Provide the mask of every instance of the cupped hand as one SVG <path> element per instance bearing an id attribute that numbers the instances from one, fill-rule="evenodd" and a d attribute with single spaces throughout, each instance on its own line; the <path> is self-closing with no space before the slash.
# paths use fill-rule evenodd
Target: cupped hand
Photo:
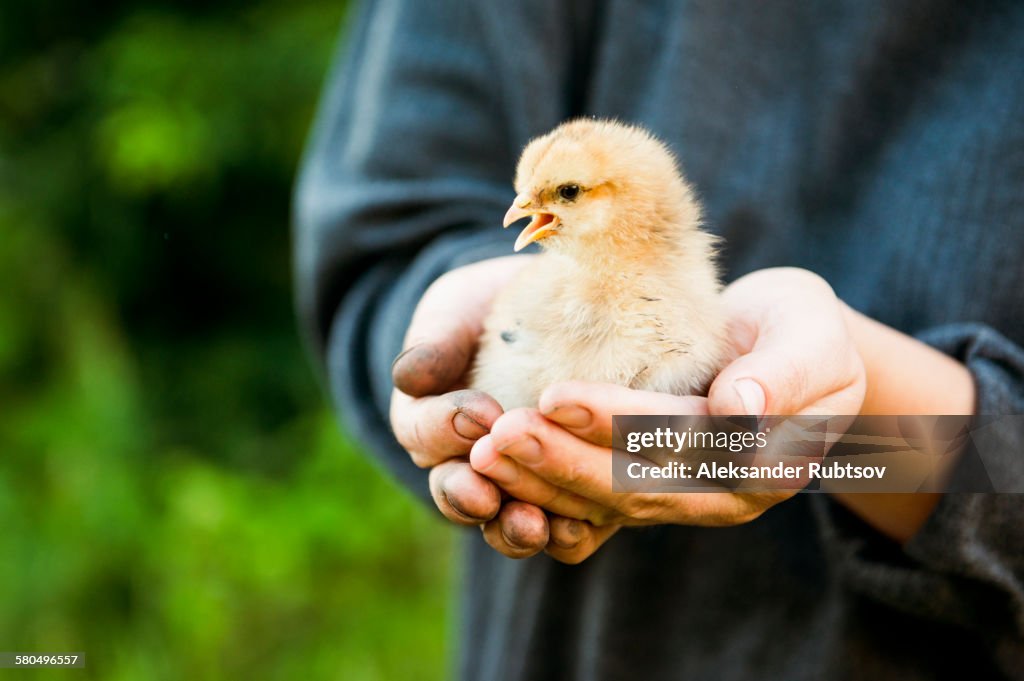
<path id="1" fill-rule="evenodd" d="M 569 536 L 563 519 L 549 516 L 536 506 L 511 500 L 503 503 L 502 493 L 492 481 L 472 470 L 466 458 L 476 440 L 485 435 L 502 412 L 500 405 L 483 392 L 466 389 L 466 375 L 494 296 L 529 259 L 528 255 L 493 259 L 451 271 L 434 282 L 425 293 L 415 311 L 407 333 L 404 348 L 393 364 L 393 391 L 390 412 L 391 425 L 398 440 L 419 467 L 430 468 L 429 481 L 432 497 L 445 518 L 462 525 L 480 525 L 489 544 L 509 557 L 525 557 L 539 552 L 550 542 Z"/>
<path id="2" fill-rule="evenodd" d="M 735 359 L 718 374 L 709 391 L 709 412 L 715 415 L 857 415 L 863 403 L 866 389 L 865 367 L 847 323 L 843 305 L 826 281 L 812 272 L 796 268 L 771 268 L 754 272 L 735 281 L 723 291 L 721 300 L 727 316 L 728 332 Z"/>
<path id="3" fill-rule="evenodd" d="M 759 271 L 737 280 L 723 292 L 721 301 L 726 311 L 734 359 L 717 376 L 706 399 L 636 391 L 617 386 L 571 383 L 552 386 L 543 393 L 538 409 L 516 409 L 496 418 L 489 433 L 473 445 L 470 459 L 474 469 L 498 483 L 507 494 L 565 517 L 580 540 L 570 548 L 551 541 L 546 550 L 557 559 L 574 563 L 586 559 L 621 526 L 661 523 L 719 526 L 752 521 L 769 508 L 797 493 L 793 490 L 735 494 L 730 492 L 672 493 L 617 493 L 612 491 L 611 419 L 613 414 L 702 414 L 727 415 L 858 414 L 865 395 L 864 367 L 845 323 L 840 302 L 825 281 L 804 269 L 780 268 Z"/>

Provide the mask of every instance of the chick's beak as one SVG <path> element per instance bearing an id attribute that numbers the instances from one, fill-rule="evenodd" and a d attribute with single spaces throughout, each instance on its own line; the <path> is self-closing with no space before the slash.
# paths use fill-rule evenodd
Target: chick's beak
<path id="1" fill-rule="evenodd" d="M 541 211 L 531 208 L 533 198 L 526 194 L 520 194 L 515 199 L 504 217 L 503 227 L 507 228 L 513 223 L 525 217 L 532 217 L 531 221 L 518 237 L 514 246 L 514 251 L 518 252 L 527 245 L 551 235 L 560 223 L 558 217 L 551 213 Z"/>
<path id="2" fill-rule="evenodd" d="M 506 228 L 519 219 L 530 216 L 532 213 L 529 209 L 533 201 L 532 197 L 525 193 L 516 196 L 504 217 L 503 223 L 503 227 Z"/>

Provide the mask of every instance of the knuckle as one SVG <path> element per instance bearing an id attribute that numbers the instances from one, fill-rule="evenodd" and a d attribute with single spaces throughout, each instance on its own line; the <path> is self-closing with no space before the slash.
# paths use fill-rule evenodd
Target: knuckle
<path id="1" fill-rule="evenodd" d="M 621 515 L 615 510 L 604 507 L 594 507 L 587 515 L 586 520 L 595 527 L 604 527 L 621 522 Z"/>
<path id="2" fill-rule="evenodd" d="M 575 487 L 584 482 L 587 478 L 587 465 L 581 461 L 573 461 L 562 473 L 562 478 L 561 482 L 566 486 Z"/>
<path id="3" fill-rule="evenodd" d="M 538 506 L 545 508 L 556 508 L 561 506 L 570 504 L 572 500 L 568 494 L 559 488 L 554 486 L 545 486 L 544 491 L 538 495 Z"/>
<path id="4" fill-rule="evenodd" d="M 664 506 L 664 502 L 661 496 L 657 495 L 640 493 L 635 493 L 624 498 L 623 503 L 623 510 L 626 515 L 634 520 L 647 521 L 655 520 L 659 518 Z"/>
<path id="5" fill-rule="evenodd" d="M 620 507 L 623 513 L 628 517 L 632 519 L 638 519 L 644 512 L 645 502 L 641 499 L 639 494 L 632 494 L 623 498 L 620 503 Z"/>

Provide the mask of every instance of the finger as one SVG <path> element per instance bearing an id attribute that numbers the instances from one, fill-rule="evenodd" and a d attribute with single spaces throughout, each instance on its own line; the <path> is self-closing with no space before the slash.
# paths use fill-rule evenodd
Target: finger
<path id="1" fill-rule="evenodd" d="M 701 415 L 707 413 L 706 398 L 690 396 L 684 397 L 654 392 L 635 390 L 612 384 L 573 381 L 555 384 L 547 388 L 541 395 L 538 406 L 542 414 L 578 437 L 598 445 L 610 447 L 613 439 L 612 416 L 617 415 Z"/>
<path id="2" fill-rule="evenodd" d="M 495 482 L 511 497 L 538 506 L 551 513 L 574 519 L 585 520 L 596 525 L 605 525 L 611 522 L 617 515 L 613 510 L 555 485 L 540 477 L 511 458 L 498 453 L 490 436 L 484 436 L 475 444 L 470 455 L 470 462 L 474 469 Z"/>
<path id="3" fill-rule="evenodd" d="M 549 541 L 549 530 L 547 518 L 543 511 L 535 506 L 519 501 L 509 501 L 503 505 L 497 517 L 482 526 L 484 540 L 494 549 L 511 558 L 524 558 L 532 556 L 543 550 Z"/>
<path id="4" fill-rule="evenodd" d="M 492 424 L 502 412 L 500 405 L 491 397 L 480 391 L 462 390 L 431 397 L 413 398 L 396 390 L 392 395 L 390 421 L 397 439 L 419 467 L 429 467 L 455 456 L 467 455 L 475 441 L 487 433 Z"/>
<path id="5" fill-rule="evenodd" d="M 431 469 L 429 476 L 429 486 L 432 497 L 437 507 L 446 518 L 460 525 L 479 525 L 493 518 L 498 514 L 501 504 L 501 493 L 492 481 L 474 471 L 465 459 L 452 459 Z"/>
<path id="6" fill-rule="evenodd" d="M 838 301 L 827 283 L 812 273 L 794 271 L 790 276 L 772 279 L 773 295 L 779 303 L 764 302 L 763 296 L 748 296 L 749 288 L 762 285 L 756 273 L 734 283 L 723 299 L 734 322 L 729 331 L 742 354 L 719 373 L 709 391 L 709 409 L 712 414 L 726 415 L 741 414 L 753 415 L 834 414 L 857 413 L 863 396 L 863 365 L 849 337 Z"/>
<path id="7" fill-rule="evenodd" d="M 564 549 L 573 549 L 580 545 L 593 530 L 593 526 L 581 520 L 549 514 L 549 544 Z"/>
<path id="8" fill-rule="evenodd" d="M 392 377 L 395 387 L 402 392 L 414 397 L 439 394 L 455 387 L 467 370 L 495 293 L 527 261 L 521 257 L 493 259 L 455 270 L 437 279 L 425 292 L 414 313 L 406 334 L 404 349 L 392 364 Z"/>
<path id="9" fill-rule="evenodd" d="M 496 449 L 549 483 L 616 511 L 624 524 L 632 525 L 668 522 L 713 526 L 730 525 L 748 521 L 762 510 L 754 495 L 707 492 L 689 494 L 671 493 L 618 493 L 613 491 L 611 450 L 582 440 L 544 418 L 537 410 L 517 409 L 506 413 L 497 420 L 492 428 L 491 438 Z"/>
<path id="10" fill-rule="evenodd" d="M 551 556 L 561 562 L 568 564 L 578 564 L 589 557 L 619 530 L 619 525 L 611 525 L 604 527 L 596 527 L 584 522 L 555 517 L 550 520 L 550 532 L 551 538 L 545 550 Z"/>
<path id="11" fill-rule="evenodd" d="M 496 450 L 553 485 L 614 509 L 619 510 L 623 495 L 612 493 L 612 457 L 610 448 L 595 445 L 579 438 L 546 419 L 535 409 L 517 409 L 506 413 L 495 422 L 492 428 L 491 439 Z"/>

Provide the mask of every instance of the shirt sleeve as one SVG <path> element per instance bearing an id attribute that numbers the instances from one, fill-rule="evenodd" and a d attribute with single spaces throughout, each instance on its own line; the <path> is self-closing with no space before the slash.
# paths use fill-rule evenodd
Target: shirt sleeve
<path id="1" fill-rule="evenodd" d="M 513 236 L 500 230 L 502 215 L 513 197 L 512 176 L 521 144 L 566 117 L 568 100 L 551 94 L 561 92 L 574 59 L 573 16 L 567 3 L 478 3 L 459 0 L 380 0 L 360 6 L 329 76 L 295 193 L 294 262 L 298 315 L 307 341 L 319 362 L 344 426 L 383 461 L 386 468 L 426 499 L 425 473 L 416 469 L 391 435 L 387 417 L 391 388 L 390 369 L 415 306 L 428 284 L 449 269 L 488 257 L 510 254 Z"/>
<path id="2" fill-rule="evenodd" d="M 826 502 L 825 529 L 847 587 L 900 609 L 932 619 L 959 625 L 971 633 L 986 638 L 996 657 L 1013 654 L 1024 634 L 1024 493 L 946 493 L 924 525 L 902 548 L 880 536 L 835 502 Z M 993 418 L 1024 415 L 1024 350 L 991 328 L 975 324 L 953 324 L 918 333 L 918 338 L 962 362 L 972 374 L 977 390 L 977 423 L 984 423 L 984 446 L 976 445 L 974 455 L 964 458 L 952 478 L 955 489 L 958 477 L 976 474 L 968 468 L 981 465 L 995 489 L 1024 490 L 1024 436 L 1019 418 Z"/>

